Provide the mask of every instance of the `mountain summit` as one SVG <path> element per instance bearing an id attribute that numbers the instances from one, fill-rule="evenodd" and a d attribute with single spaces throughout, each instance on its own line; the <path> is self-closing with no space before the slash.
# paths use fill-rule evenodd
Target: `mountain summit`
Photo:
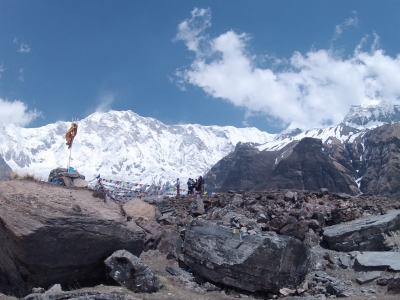
<path id="1" fill-rule="evenodd" d="M 342 124 L 359 129 L 370 128 L 380 126 L 384 124 L 390 124 L 400 122 L 400 105 L 390 105 L 382 101 L 382 103 L 365 107 L 359 106 L 351 106 L 349 113 L 345 117 Z"/>
<path id="2" fill-rule="evenodd" d="M 104 178 L 149 184 L 170 181 L 192 177 L 198 177 L 210 169 L 215 163 L 233 150 L 238 142 L 250 142 L 258 144 L 263 144 L 273 139 L 275 135 L 269 134 L 254 128 L 243 128 L 212 126 L 202 126 L 197 124 L 179 125 L 166 125 L 156 119 L 143 117 L 131 111 L 112 111 L 105 113 L 94 113 L 79 122 L 79 129 L 71 151 L 71 166 L 75 168 L 89 180 L 100 174 Z M 13 170 L 20 173 L 31 173 L 46 180 L 51 170 L 58 167 L 67 167 L 70 152 L 65 144 L 65 134 L 70 126 L 70 122 L 58 122 L 38 128 L 23 128 L 12 125 L 0 127 L 0 155 Z"/>

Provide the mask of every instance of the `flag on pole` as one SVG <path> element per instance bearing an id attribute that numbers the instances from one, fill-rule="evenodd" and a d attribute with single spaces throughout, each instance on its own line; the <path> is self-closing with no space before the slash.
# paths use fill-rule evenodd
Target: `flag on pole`
<path id="1" fill-rule="evenodd" d="M 66 144 L 68 147 L 69 150 L 72 146 L 73 141 L 77 133 L 78 125 L 77 123 L 72 123 L 71 127 L 68 130 L 65 136 L 66 140 Z"/>

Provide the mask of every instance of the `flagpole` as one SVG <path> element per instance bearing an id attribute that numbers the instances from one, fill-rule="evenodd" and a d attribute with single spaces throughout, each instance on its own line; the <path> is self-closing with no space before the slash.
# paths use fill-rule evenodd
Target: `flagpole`
<path id="1" fill-rule="evenodd" d="M 72 144 L 70 148 L 69 151 L 70 149 L 69 154 L 69 158 L 67 168 L 67 172 L 69 172 L 71 158 Z"/>
<path id="2" fill-rule="evenodd" d="M 76 121 L 72 121 L 72 124 L 70 128 L 67 132 L 65 136 L 66 138 L 66 146 L 67 144 L 70 151 L 69 150 L 69 155 L 67 167 L 67 172 L 71 171 L 70 170 L 70 166 L 72 151 L 72 147 L 73 141 L 77 133 L 77 129 L 78 125 Z"/>

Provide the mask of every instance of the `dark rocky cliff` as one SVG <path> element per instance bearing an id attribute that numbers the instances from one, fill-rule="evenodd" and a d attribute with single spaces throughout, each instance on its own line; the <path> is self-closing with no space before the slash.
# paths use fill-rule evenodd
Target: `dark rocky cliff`
<path id="1" fill-rule="evenodd" d="M 260 190 L 273 188 L 274 189 L 284 188 L 289 189 L 301 189 L 316 190 L 323 187 L 336 192 L 345 192 L 350 194 L 354 194 L 358 193 L 357 185 L 350 175 L 348 174 L 348 170 L 343 167 L 322 150 L 322 143 L 319 139 L 305 138 L 298 143 L 294 142 L 279 151 L 259 151 L 250 145 L 246 144 L 238 144 L 234 152 L 223 159 L 214 166 L 206 176 L 206 181 L 209 187 L 217 189 L 219 191 L 225 191 L 230 189 L 243 190 Z"/>
<path id="2" fill-rule="evenodd" d="M 326 188 L 332 191 L 351 194 L 366 193 L 391 197 L 400 197 L 400 182 L 396 179 L 400 178 L 400 123 L 382 125 L 374 129 L 369 130 L 355 138 L 343 143 L 335 137 L 331 137 L 323 144 L 320 139 L 304 138 L 299 143 L 295 141 L 279 151 L 260 151 L 249 144 L 238 144 L 235 151 L 220 161 L 206 174 L 205 179 L 210 188 L 220 191 L 226 191 L 230 189 L 239 190 L 290 189 L 298 189 L 317 190 L 321 188 Z"/>
<path id="3" fill-rule="evenodd" d="M 12 175 L 11 177 L 12 170 L 1 156 L 0 157 L 0 180 L 7 180 L 11 179 Z"/>
<path id="4" fill-rule="evenodd" d="M 238 143 L 234 151 L 222 159 L 207 173 L 205 182 L 210 190 L 225 191 L 231 189 L 250 190 L 266 181 L 265 177 L 272 173 L 275 164 L 275 160 L 288 151 L 298 142 L 294 142 L 283 149 L 279 151 L 260 151 L 251 145 L 244 143 Z"/>
<path id="5" fill-rule="evenodd" d="M 358 190 L 357 185 L 353 178 L 350 176 L 349 171 L 323 151 L 323 146 L 321 140 L 312 138 L 304 138 L 294 147 L 292 152 L 289 156 L 278 163 L 272 173 L 266 177 L 264 183 L 255 187 L 255 189 L 264 189 L 277 188 L 286 189 L 317 190 L 323 187 L 335 192 L 342 192 L 350 194 L 357 194 Z"/>
<path id="6" fill-rule="evenodd" d="M 369 132 L 364 136 L 364 146 L 365 148 L 362 163 L 365 172 L 362 177 L 360 187 L 363 192 L 391 197 L 400 197 L 400 181 L 399 183 L 400 174 L 400 123 L 389 125 L 384 125 Z"/>

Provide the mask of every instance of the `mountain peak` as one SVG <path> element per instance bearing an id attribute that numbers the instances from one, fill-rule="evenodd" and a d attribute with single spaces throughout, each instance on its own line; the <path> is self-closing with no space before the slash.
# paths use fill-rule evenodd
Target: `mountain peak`
<path id="1" fill-rule="evenodd" d="M 344 125 L 359 129 L 373 128 L 384 124 L 388 124 L 400 122 L 400 106 L 387 103 L 388 102 L 381 101 L 379 104 L 367 106 L 356 105 L 351 107 L 348 113 L 345 117 L 342 123 Z"/>
<path id="2" fill-rule="evenodd" d="M 71 166 L 90 179 L 99 174 L 104 178 L 148 184 L 171 181 L 203 175 L 212 166 L 223 157 L 233 151 L 238 142 L 263 144 L 276 136 L 253 128 L 237 128 L 230 126 L 202 126 L 197 124 L 177 125 L 166 125 L 156 119 L 143 117 L 129 110 L 123 111 L 96 112 L 79 121 L 78 133 L 74 140 L 74 144 L 71 150 Z M 31 173 L 46 180 L 51 170 L 58 167 L 66 167 L 70 153 L 65 144 L 65 134 L 71 123 L 60 121 L 54 124 L 49 124 L 40 128 L 24 128 L 16 126 L 5 126 L 0 129 L 2 134 L 0 141 L 0 155 L 13 170 L 20 173 Z"/>

